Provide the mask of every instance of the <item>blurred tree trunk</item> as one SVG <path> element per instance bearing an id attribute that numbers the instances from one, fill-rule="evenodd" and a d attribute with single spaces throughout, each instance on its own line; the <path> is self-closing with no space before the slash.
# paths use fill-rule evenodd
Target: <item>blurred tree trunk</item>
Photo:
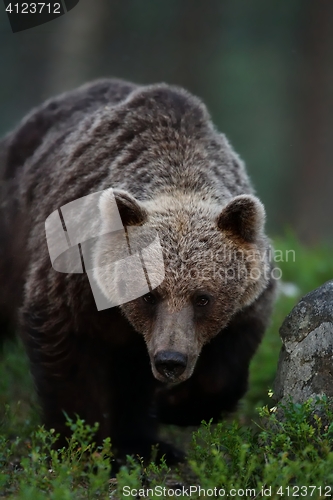
<path id="1" fill-rule="evenodd" d="M 300 86 L 299 100 L 300 112 L 300 123 L 298 124 L 299 150 L 294 190 L 295 209 L 294 220 L 296 231 L 305 242 L 312 243 L 322 239 L 333 239 L 333 225 L 332 221 L 333 211 L 333 167 L 332 163 L 333 147 L 333 2 L 329 0 L 321 0 L 315 1 L 309 0 L 304 3 L 305 13 L 305 22 L 302 35 L 301 46 L 303 62 L 299 78 Z"/>
<path id="2" fill-rule="evenodd" d="M 48 77 L 45 83 L 45 97 L 54 95 L 65 90 L 71 89 L 85 82 L 94 76 L 95 71 L 101 49 L 103 34 L 107 27 L 108 14 L 110 7 L 110 2 L 103 0 L 94 1 L 90 0 L 81 0 L 76 7 L 53 23 L 57 22 L 58 26 L 53 30 L 50 42 L 50 55 Z"/>
<path id="3" fill-rule="evenodd" d="M 219 54 L 222 25 L 222 18 L 224 7 L 223 3 L 219 0 L 210 0 L 206 3 L 201 0 L 181 0 L 179 3 L 179 8 L 175 33 L 178 43 L 179 50 L 177 56 L 177 63 L 174 69 L 174 76 L 173 80 L 178 82 L 186 88 L 201 96 L 209 107 L 212 97 L 209 82 L 212 82 L 212 73 L 213 63 Z"/>

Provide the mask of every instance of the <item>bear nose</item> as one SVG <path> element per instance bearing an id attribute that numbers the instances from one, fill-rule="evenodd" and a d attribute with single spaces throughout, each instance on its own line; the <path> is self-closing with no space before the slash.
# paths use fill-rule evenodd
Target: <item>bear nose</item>
<path id="1" fill-rule="evenodd" d="M 160 351 L 155 355 L 154 360 L 155 366 L 158 372 L 166 378 L 170 380 L 174 380 L 180 377 L 185 370 L 187 365 L 187 356 L 179 352 L 173 351 Z"/>

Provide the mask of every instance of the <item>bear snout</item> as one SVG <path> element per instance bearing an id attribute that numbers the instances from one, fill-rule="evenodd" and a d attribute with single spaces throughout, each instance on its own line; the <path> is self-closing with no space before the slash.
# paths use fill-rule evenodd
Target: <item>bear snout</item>
<path id="1" fill-rule="evenodd" d="M 154 357 L 154 363 L 157 371 L 168 381 L 176 381 L 184 372 L 187 366 L 188 357 L 184 354 L 176 351 L 168 351 L 164 350 L 158 352 Z"/>

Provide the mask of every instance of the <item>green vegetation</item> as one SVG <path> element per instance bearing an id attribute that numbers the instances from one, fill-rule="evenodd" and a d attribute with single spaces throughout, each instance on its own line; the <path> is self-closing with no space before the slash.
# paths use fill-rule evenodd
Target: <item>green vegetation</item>
<path id="1" fill-rule="evenodd" d="M 295 284 L 293 296 L 288 296 L 282 291 L 278 299 L 270 328 L 251 366 L 250 389 L 233 421 L 225 421 L 217 425 L 205 423 L 190 435 L 169 427 L 163 431 L 168 437 L 172 436 L 178 445 L 186 445 L 188 452 L 188 463 L 171 470 L 164 464 L 146 466 L 130 458 L 115 478 L 110 479 L 110 443 L 107 439 L 102 447 L 95 447 L 92 439 L 95 429 L 85 425 L 81 419 L 67 422 L 74 433 L 67 448 L 56 451 L 51 448 L 56 435 L 38 426 L 38 407 L 34 394 L 32 382 L 28 375 L 27 360 L 20 344 L 6 344 L 0 371 L 0 498 L 30 500 L 49 499 L 53 500 L 127 498 L 128 491 L 149 488 L 149 498 L 167 498 L 169 488 L 178 488 L 178 498 L 188 498 L 181 488 L 192 486 L 191 498 L 205 498 L 198 488 L 212 489 L 217 488 L 215 497 L 222 498 L 234 488 L 234 498 L 284 498 L 295 496 L 306 498 L 327 498 L 333 496 L 333 422 L 333 415 L 325 398 L 315 405 L 309 401 L 303 405 L 295 405 L 291 402 L 279 411 L 284 413 L 284 421 L 279 421 L 272 401 L 267 395 L 273 383 L 280 347 L 278 329 L 284 318 L 301 296 L 333 277 L 332 250 L 323 246 L 310 249 L 302 247 L 291 234 L 283 239 L 275 241 L 275 248 L 281 250 L 283 256 L 288 249 L 295 249 L 295 260 L 289 255 L 289 262 L 276 262 L 282 271 L 283 282 Z"/>

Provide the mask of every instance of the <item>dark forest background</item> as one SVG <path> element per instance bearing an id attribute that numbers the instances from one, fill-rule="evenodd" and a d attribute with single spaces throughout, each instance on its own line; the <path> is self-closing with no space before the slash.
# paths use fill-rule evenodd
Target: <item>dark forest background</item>
<path id="1" fill-rule="evenodd" d="M 333 0 L 300 0 L 284 1 L 250 0 L 81 0 L 73 10 L 55 21 L 13 35 L 2 4 L 0 12 L 0 109 L 0 130 L 1 136 L 16 124 L 31 108 L 50 96 L 77 86 L 90 79 L 106 76 L 115 76 L 143 83 L 163 81 L 183 85 L 205 101 L 218 128 L 225 133 L 246 162 L 258 194 L 266 206 L 268 214 L 268 228 L 271 235 L 281 234 L 289 226 L 304 242 L 313 244 L 323 240 L 332 240 L 333 186 Z"/>

